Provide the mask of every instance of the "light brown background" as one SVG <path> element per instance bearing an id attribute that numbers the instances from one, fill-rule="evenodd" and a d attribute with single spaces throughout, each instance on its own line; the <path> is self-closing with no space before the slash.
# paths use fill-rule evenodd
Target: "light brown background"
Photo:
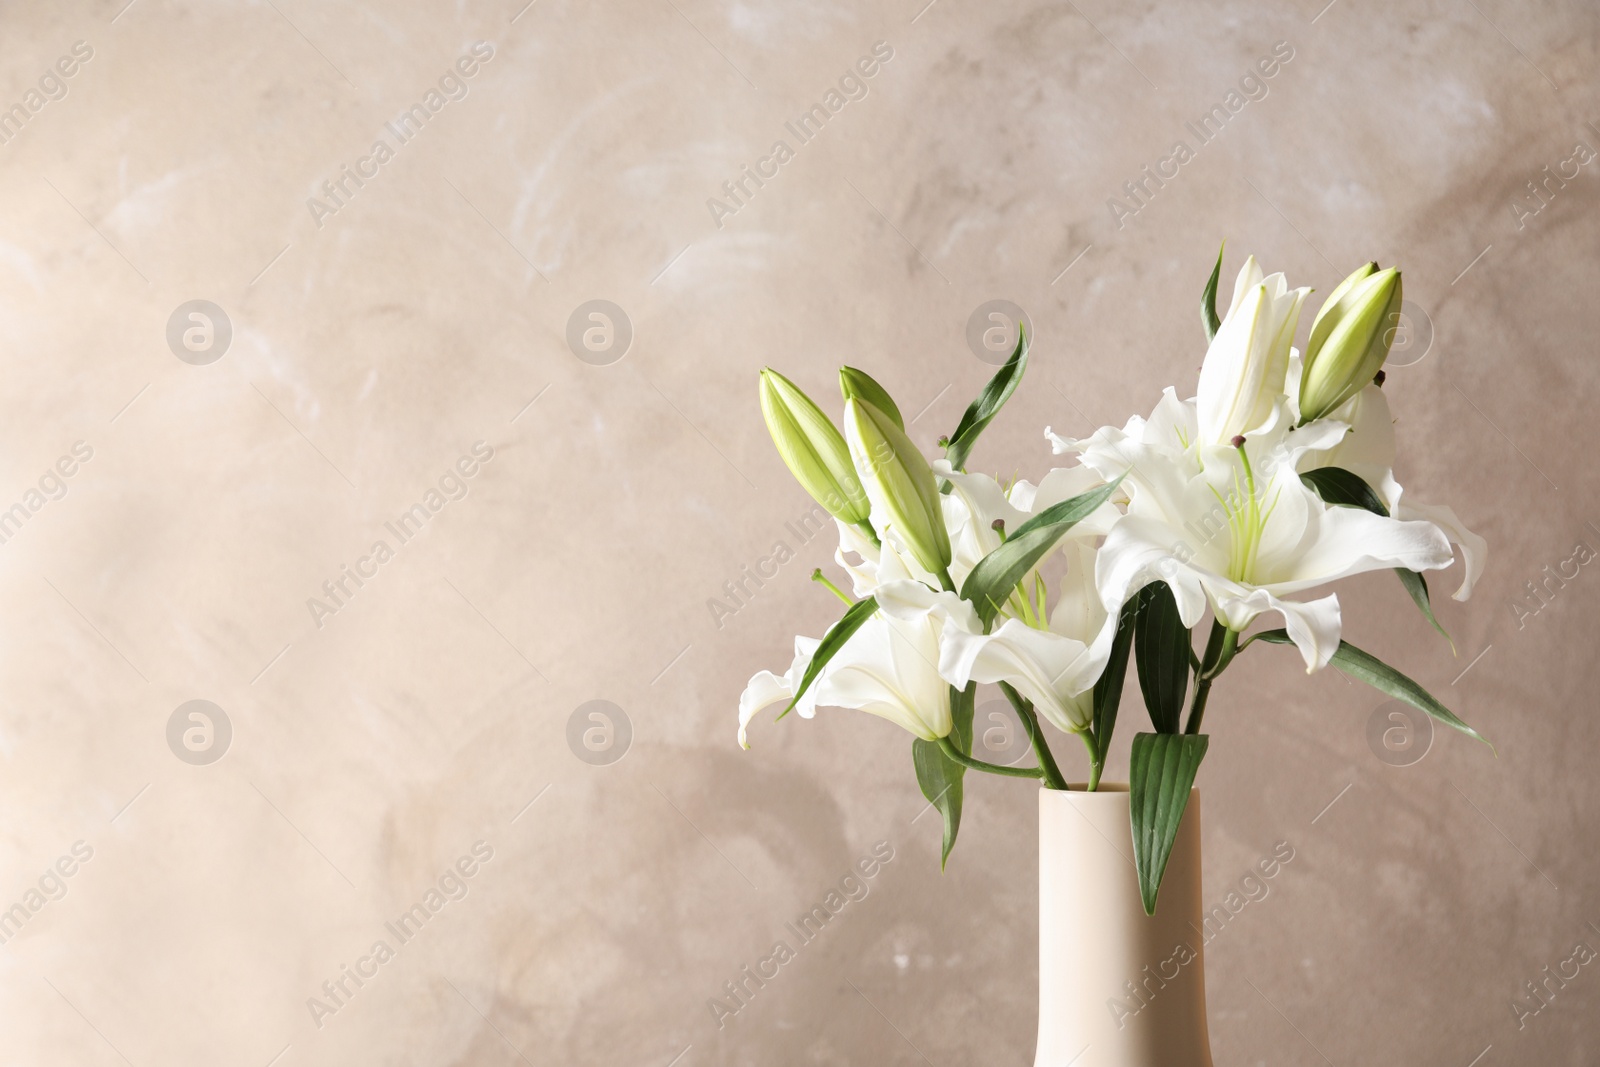
<path id="1" fill-rule="evenodd" d="M 949 872 L 911 774 L 908 738 L 882 721 L 840 712 L 757 724 L 748 754 L 734 745 L 736 697 L 751 672 L 788 664 L 793 632 L 820 634 L 838 606 L 805 576 L 832 551 L 784 530 L 809 504 L 770 449 L 754 398 L 755 371 L 771 363 L 833 407 L 832 367 L 855 362 L 890 386 L 930 450 L 990 371 L 965 345 L 966 318 L 983 300 L 1016 300 L 1038 330 L 1029 380 L 974 455 L 973 468 L 1038 478 L 1051 466 L 1043 427 L 1076 433 L 1150 409 L 1165 383 L 1190 392 L 1203 349 L 1195 300 L 1219 241 L 1324 292 L 1366 257 L 1397 263 L 1436 334 L 1426 359 L 1391 373 L 1405 484 L 1423 499 L 1449 502 L 1492 543 L 1490 569 L 1470 605 L 1438 600 L 1462 656 L 1453 659 L 1385 574 L 1343 584 L 1347 636 L 1410 671 L 1497 742 L 1500 753 L 1442 733 L 1417 765 L 1386 767 L 1365 742 L 1377 695 L 1265 647 L 1242 658 L 1213 697 L 1204 787 L 1207 904 L 1217 903 L 1280 840 L 1297 858 L 1207 949 L 1217 1063 L 1592 1064 L 1600 1054 L 1600 974 L 1591 966 L 1519 1033 L 1509 1002 L 1581 940 L 1600 946 L 1595 630 L 1600 581 L 1588 568 L 1521 628 L 1510 601 L 1596 532 L 1597 161 L 1520 228 L 1510 204 L 1579 142 L 1600 149 L 1596 12 L 1583 2 L 1023 3 L 572 2 L 437 4 L 86 2 L 0 5 L 0 102 L 14 103 L 77 39 L 95 55 L 0 154 L 0 506 L 10 506 L 78 439 L 95 455 L 0 551 L 0 904 L 10 906 L 78 839 L 95 855 L 0 953 L 0 1060 L 21 1064 L 1030 1064 L 1036 1004 L 1035 802 L 1025 783 L 975 780 Z M 720 1031 L 706 1005 L 879 840 L 895 850 L 873 887 Z M 480 838 L 495 854 L 454 902 L 319 1030 L 305 1003 Z M 480 39 L 495 57 L 344 209 L 317 227 L 305 202 Z M 895 51 L 869 88 L 720 229 L 705 204 L 879 40 Z M 341 611 L 317 628 L 306 604 L 479 439 L 495 459 Z M 1106 204 L 1280 40 L 1295 58 L 1123 229 Z M 636 336 L 619 363 L 592 367 L 565 346 L 568 315 L 595 297 L 624 307 Z M 208 367 L 179 362 L 163 338 L 173 308 L 201 297 L 226 309 L 232 347 Z M 223 707 L 235 736 L 219 763 L 191 767 L 166 747 L 168 716 L 195 697 Z M 592 698 L 624 708 L 634 741 L 619 763 L 587 766 L 566 745 L 568 716 Z M 706 603 L 781 539 L 799 555 L 720 628 Z M 1130 691 L 1113 777 L 1141 714 Z"/>

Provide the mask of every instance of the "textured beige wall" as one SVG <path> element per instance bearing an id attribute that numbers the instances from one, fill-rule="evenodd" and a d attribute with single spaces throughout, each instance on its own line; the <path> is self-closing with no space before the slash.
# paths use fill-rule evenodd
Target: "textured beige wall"
<path id="1" fill-rule="evenodd" d="M 943 877 L 902 732 L 858 714 L 758 723 L 748 754 L 734 745 L 736 696 L 752 671 L 787 663 L 793 632 L 820 633 L 837 608 L 805 575 L 832 551 L 785 528 L 809 507 L 771 450 L 754 401 L 755 370 L 770 362 L 822 397 L 847 359 L 882 377 L 931 449 L 990 371 L 965 344 L 967 316 L 993 298 L 1025 307 L 1038 333 L 1029 381 L 974 455 L 974 468 L 1039 477 L 1051 464 L 1043 427 L 1074 433 L 1148 409 L 1168 382 L 1191 391 L 1202 350 L 1195 300 L 1219 239 L 1324 292 L 1365 257 L 1398 262 L 1434 336 L 1421 360 L 1391 371 L 1405 484 L 1424 499 L 1450 503 L 1493 544 L 1489 572 L 1469 605 L 1439 600 L 1462 655 L 1453 659 L 1384 574 L 1344 583 L 1346 632 L 1432 686 L 1500 748 L 1440 734 L 1420 763 L 1387 766 L 1366 742 L 1378 697 L 1329 673 L 1307 680 L 1284 649 L 1246 655 L 1213 697 L 1204 825 L 1207 904 L 1218 903 L 1280 841 L 1296 858 L 1207 948 L 1218 1063 L 1590 1064 L 1600 1060 L 1600 970 L 1588 966 L 1519 1031 L 1511 1002 L 1581 941 L 1600 946 L 1595 632 L 1600 580 L 1585 566 L 1536 616 L 1517 618 L 1525 583 L 1600 540 L 1595 403 L 1600 161 L 1583 166 L 1535 215 L 1526 183 L 1600 141 L 1599 20 L 1584 2 L 996 3 L 629 3 L 355 4 L 78 0 L 0 5 L 0 104 L 19 102 L 78 40 L 93 53 L 0 149 L 0 503 L 29 513 L 0 549 L 0 907 L 40 905 L 0 953 L 0 1059 L 9 1064 L 1031 1064 L 1036 976 L 1036 802 L 1025 783 L 974 781 L 962 838 Z M 869 889 L 720 1030 L 706 1004 L 880 841 L 893 851 Z M 620 361 L 581 362 L 566 343 L 569 316 L 595 298 L 623 308 L 634 334 Z M 621 761 L 591 766 L 568 746 L 569 719 L 591 699 L 624 709 L 632 734 Z M 222 708 L 233 734 L 220 761 L 192 765 L 168 747 L 168 720 L 197 698 Z M 216 303 L 233 329 L 220 359 L 186 363 L 167 344 L 168 318 L 191 299 Z M 810 144 L 784 130 L 879 41 L 893 55 Z M 1209 145 L 1185 129 L 1280 41 L 1293 56 Z M 493 54 L 406 144 L 386 129 L 480 41 Z M 797 557 L 719 626 L 707 603 L 782 540 Z M 737 212 L 716 220 L 706 201 L 783 138 L 794 154 Z M 1119 226 L 1107 200 L 1183 140 L 1195 157 Z M 383 539 L 395 553 L 335 612 L 314 618 L 306 602 Z M 385 929 L 461 861 L 465 888 L 405 944 Z M 396 953 L 317 1022 L 307 1001 L 384 939 Z M 333 212 L 306 203 L 382 137 L 393 154 Z M 441 483 L 464 487 L 405 545 L 385 527 Z M 1131 695 L 1111 773 L 1121 775 L 1137 712 Z"/>

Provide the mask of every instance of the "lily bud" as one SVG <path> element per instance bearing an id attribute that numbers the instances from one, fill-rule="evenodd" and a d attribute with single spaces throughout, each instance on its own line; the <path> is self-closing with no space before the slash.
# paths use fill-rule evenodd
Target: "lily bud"
<path id="1" fill-rule="evenodd" d="M 769 368 L 761 370 L 759 392 L 762 411 L 768 430 L 783 461 L 803 488 L 831 514 L 845 523 L 858 525 L 867 521 L 870 513 L 869 500 L 852 463 L 847 445 L 838 430 L 821 410 L 794 384 L 777 372 Z"/>
<path id="2" fill-rule="evenodd" d="M 1302 421 L 1308 422 L 1328 414 L 1375 379 L 1388 355 L 1398 322 L 1403 296 L 1401 274 L 1395 267 L 1376 271 L 1376 264 L 1368 264 L 1352 274 L 1332 293 L 1314 321 L 1306 355 L 1299 397 Z"/>
<path id="3" fill-rule="evenodd" d="M 895 403 L 886 390 L 869 375 L 862 371 L 847 366 L 840 369 L 839 376 L 841 391 L 844 399 L 860 398 L 873 405 L 890 418 L 900 429 L 904 430 L 904 421 Z"/>
<path id="4" fill-rule="evenodd" d="M 919 564 L 928 571 L 943 578 L 952 559 L 951 545 L 942 512 L 942 501 L 933 472 L 925 458 L 890 416 L 859 396 L 846 401 L 844 424 L 850 451 L 870 498 L 885 514 Z"/>
<path id="5" fill-rule="evenodd" d="M 1271 415 L 1283 392 L 1291 347 L 1302 303 L 1309 289 L 1289 289 L 1282 273 L 1265 276 L 1256 260 L 1250 256 L 1239 274 L 1229 309 L 1209 347 L 1201 369 L 1197 392 L 1197 411 L 1201 442 L 1217 446 L 1261 427 Z"/>

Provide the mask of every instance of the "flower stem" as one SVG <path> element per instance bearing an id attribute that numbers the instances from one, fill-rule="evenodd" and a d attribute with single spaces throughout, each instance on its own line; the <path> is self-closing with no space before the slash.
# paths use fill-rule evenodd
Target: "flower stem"
<path id="1" fill-rule="evenodd" d="M 988 763 L 974 758 L 960 751 L 947 736 L 938 739 L 938 744 L 944 755 L 952 761 L 969 769 L 982 771 L 1004 776 L 1028 778 L 1043 778 L 1043 771 L 1039 768 L 1015 768 Z"/>
<path id="2" fill-rule="evenodd" d="M 1028 731 L 1031 745 L 1048 788 L 1064 790 L 1068 787 L 1043 736 L 1036 714 L 1030 702 L 1021 696 L 1009 683 L 1001 682 L 1000 686 Z"/>
<path id="3" fill-rule="evenodd" d="M 1085 730 L 1080 735 L 1089 753 L 1091 768 L 1087 791 L 1093 792 L 1097 790 L 1103 767 L 1103 762 L 1099 754 L 1097 740 L 1092 731 Z"/>
<path id="4" fill-rule="evenodd" d="M 813 573 L 811 579 L 823 585 L 847 605 L 851 605 L 855 602 L 840 590 L 837 586 L 824 576 L 820 568 L 816 568 Z"/>
<path id="5" fill-rule="evenodd" d="M 1212 681 L 1229 663 L 1237 651 L 1238 632 L 1225 626 L 1220 619 L 1215 619 L 1200 668 L 1197 672 L 1195 690 L 1185 731 L 1186 735 L 1198 734 L 1202 723 Z"/>

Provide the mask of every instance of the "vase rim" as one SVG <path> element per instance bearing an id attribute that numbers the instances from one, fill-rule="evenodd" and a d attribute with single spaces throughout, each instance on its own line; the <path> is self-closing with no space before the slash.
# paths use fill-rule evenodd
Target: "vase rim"
<path id="1" fill-rule="evenodd" d="M 1120 798 L 1126 800 L 1130 794 L 1129 784 L 1125 782 L 1109 782 L 1101 781 L 1094 792 L 1088 791 L 1086 782 L 1068 782 L 1068 790 L 1057 790 L 1041 785 L 1040 794 L 1058 796 L 1078 802 L 1091 802 L 1095 797 Z M 1200 787 L 1192 785 L 1190 793 L 1191 798 L 1196 797 L 1200 794 Z"/>

